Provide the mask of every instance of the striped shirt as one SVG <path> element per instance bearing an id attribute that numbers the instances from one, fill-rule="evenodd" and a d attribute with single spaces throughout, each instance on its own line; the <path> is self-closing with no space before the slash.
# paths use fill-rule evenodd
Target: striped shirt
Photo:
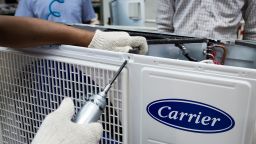
<path id="1" fill-rule="evenodd" d="M 214 39 L 225 40 L 233 40 L 237 39 L 237 31 L 241 20 L 245 20 L 245 28 L 244 39 L 251 40 L 256 40 L 256 0 L 158 0 L 157 19 L 157 24 L 159 31 L 172 32 L 179 35 L 187 35 Z"/>

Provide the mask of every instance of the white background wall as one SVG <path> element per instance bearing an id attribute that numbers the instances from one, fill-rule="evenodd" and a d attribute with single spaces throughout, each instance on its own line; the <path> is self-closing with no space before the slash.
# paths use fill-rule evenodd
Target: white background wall
<path id="1" fill-rule="evenodd" d="M 155 20 L 156 16 L 157 0 L 145 0 L 145 26 L 148 27 L 156 27 Z M 108 21 L 109 16 L 110 18 L 109 2 L 112 0 L 103 0 L 103 7 L 104 23 L 106 25 Z"/>
<path id="2" fill-rule="evenodd" d="M 157 0 L 145 0 L 145 18 L 146 16 L 145 21 L 145 26 L 150 27 L 156 27 L 155 20 L 156 16 L 157 4 Z"/>
<path id="3" fill-rule="evenodd" d="M 109 2 L 112 0 L 103 0 L 103 17 L 104 25 L 106 25 L 108 21 L 108 19 L 110 16 Z"/>

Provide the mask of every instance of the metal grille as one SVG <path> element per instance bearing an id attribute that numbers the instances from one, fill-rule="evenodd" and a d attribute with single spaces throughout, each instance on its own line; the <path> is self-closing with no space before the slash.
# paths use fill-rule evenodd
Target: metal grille
<path id="1" fill-rule="evenodd" d="M 75 111 L 77 112 L 84 103 L 87 98 L 91 95 L 99 92 L 110 80 L 116 72 L 110 69 L 99 68 L 92 65 L 81 64 L 67 60 L 61 60 L 50 57 L 46 58 L 41 56 L 33 56 L 18 52 L 0 52 L 0 116 L 1 132 L 0 143 L 25 144 L 30 143 L 46 115 L 58 108 L 58 107 L 65 96 L 72 97 L 75 105 Z M 112 96 L 108 101 L 107 107 L 100 120 L 103 125 L 104 131 L 100 144 L 122 144 L 124 139 L 123 135 L 122 114 L 122 102 L 123 92 L 122 77 L 119 77 L 108 94 Z"/>

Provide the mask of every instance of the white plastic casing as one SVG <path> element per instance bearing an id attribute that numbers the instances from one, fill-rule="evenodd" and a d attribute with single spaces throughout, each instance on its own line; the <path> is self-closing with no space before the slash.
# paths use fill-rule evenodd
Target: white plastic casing
<path id="1" fill-rule="evenodd" d="M 36 99 L 38 95 L 34 96 L 33 93 L 23 93 L 17 97 L 17 93 L 13 94 L 11 90 L 15 86 L 19 86 L 24 90 L 37 89 L 33 85 L 31 87 L 24 85 L 20 85 L 19 81 L 11 78 L 9 74 L 14 74 L 15 70 L 24 71 L 21 67 L 34 60 L 52 60 L 57 63 L 71 65 L 89 76 L 97 83 L 91 87 L 98 87 L 103 88 L 108 80 L 112 78 L 114 72 L 125 58 L 129 60 L 128 64 L 117 82 L 111 90 L 109 94 L 112 105 L 108 105 L 108 112 L 115 112 L 114 116 L 105 113 L 105 117 L 109 117 L 115 124 L 101 120 L 106 127 L 110 125 L 122 128 L 122 132 L 117 129 L 115 134 L 112 138 L 121 143 L 126 144 L 185 144 L 189 143 L 194 144 L 253 144 L 254 131 L 256 115 L 255 111 L 256 101 L 256 70 L 236 67 L 223 66 L 167 59 L 145 56 L 111 52 L 68 46 L 62 46 L 58 48 L 30 50 L 23 52 L 19 52 L 7 49 L 2 49 L 0 53 L 0 68 L 1 80 L 0 87 L 2 92 L 0 94 L 0 116 L 2 143 L 8 143 L 12 142 L 21 143 L 29 143 L 37 129 L 44 116 L 51 111 L 57 108 L 58 104 L 65 94 L 56 95 L 56 105 L 40 105 L 40 107 L 32 103 L 31 94 Z M 223 132 L 210 133 L 196 132 L 192 130 L 188 131 L 174 126 L 169 126 L 158 121 L 151 116 L 147 111 L 147 107 L 153 102 L 168 99 L 177 99 L 189 101 L 193 101 L 195 106 L 201 104 L 206 107 L 223 112 L 231 117 L 234 121 L 234 127 Z M 40 111 L 41 117 L 34 117 L 33 112 L 28 112 L 22 110 L 18 111 L 14 108 L 23 108 L 19 106 L 34 106 L 48 111 Z M 77 109 L 79 106 L 79 102 L 84 102 L 85 98 L 81 95 L 71 94 L 76 103 L 75 104 Z M 22 125 L 23 119 L 17 119 L 22 118 L 37 121 L 39 123 L 30 123 L 30 121 L 25 121 L 27 125 L 33 125 L 33 132 L 30 133 L 31 128 Z M 16 56 L 24 61 L 21 65 L 16 65 L 17 62 L 6 62 L 6 60 L 17 60 Z M 102 137 L 102 143 L 108 143 L 108 139 Z M 72 81 L 79 84 L 82 82 L 74 78 Z M 43 98 L 47 91 L 41 90 Z M 44 101 L 55 100 L 45 98 L 40 100 Z M 201 109 L 196 109 L 197 113 L 201 112 Z M 79 92 L 85 91 L 78 88 Z M 64 81 L 71 82 L 65 78 Z M 122 138 L 118 137 L 122 134 Z M 33 77 L 33 71 L 31 77 Z"/>

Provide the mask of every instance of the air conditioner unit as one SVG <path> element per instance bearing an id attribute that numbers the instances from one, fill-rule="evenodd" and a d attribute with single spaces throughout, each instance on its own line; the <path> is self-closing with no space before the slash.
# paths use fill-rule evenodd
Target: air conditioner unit
<path id="1" fill-rule="evenodd" d="M 57 108 L 64 97 L 71 97 L 76 105 L 76 113 L 89 96 L 96 93 L 105 86 L 123 61 L 128 60 L 128 64 L 108 94 L 108 105 L 100 120 L 103 125 L 104 131 L 100 143 L 105 144 L 184 144 L 188 143 L 197 144 L 252 144 L 256 115 L 255 109 L 256 93 L 256 69 L 209 64 L 149 56 L 119 53 L 64 45 L 58 46 L 29 49 L 19 51 L 7 48 L 1 48 L 0 53 L 0 124 L 1 128 L 0 142 L 4 144 L 10 143 L 25 144 L 31 142 L 45 116 Z"/>

